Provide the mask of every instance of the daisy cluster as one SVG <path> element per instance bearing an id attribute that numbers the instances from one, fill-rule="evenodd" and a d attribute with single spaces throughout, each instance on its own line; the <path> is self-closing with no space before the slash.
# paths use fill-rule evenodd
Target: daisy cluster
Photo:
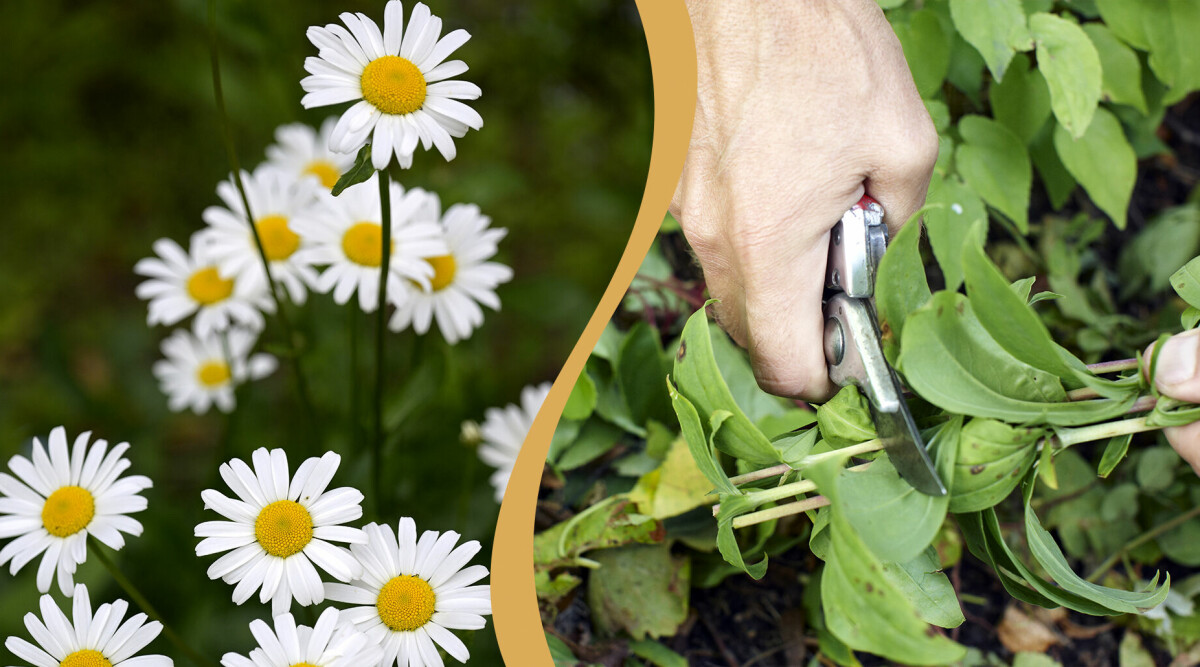
<path id="1" fill-rule="evenodd" d="M 352 487 L 330 488 L 341 458 L 333 452 L 304 460 L 292 473 L 284 450 L 259 448 L 248 462 L 235 458 L 221 465 L 218 473 L 234 496 L 210 488 L 200 494 L 205 507 L 222 517 L 195 526 L 198 557 L 222 554 L 210 564 L 207 575 L 233 585 L 232 601 L 240 605 L 255 597 L 270 605 L 271 623 L 255 619 L 249 627 L 259 646 L 247 656 L 231 653 L 221 659 L 225 667 L 292 667 L 303 662 L 314 667 L 443 666 L 440 650 L 465 663 L 470 650 L 452 630 L 480 630 L 491 612 L 490 585 L 476 583 L 488 575 L 487 567 L 469 564 L 482 547 L 478 541 L 459 542 L 459 533 L 426 531 L 419 536 L 413 519 L 402 517 L 395 526 L 371 523 L 361 526 L 363 493 Z M 13 654 L 38 667 L 115 667 L 127 661 L 131 667 L 166 667 L 173 661 L 161 655 L 134 656 L 159 634 L 163 625 L 141 613 L 125 618 L 130 606 L 123 600 L 101 605 L 93 614 L 88 589 L 72 581 L 77 568 L 99 544 L 118 551 L 126 544 L 122 534 L 140 536 L 143 526 L 129 515 L 145 510 L 148 502 L 139 494 L 152 485 L 144 475 L 122 475 L 130 466 L 127 442 L 112 447 L 84 432 L 69 445 L 65 428 L 57 427 L 46 442 L 33 438 L 30 457 L 15 455 L 0 478 L 0 538 L 12 538 L 0 551 L 0 565 L 9 564 L 12 575 L 40 556 L 36 578 L 42 615 L 28 614 L 24 623 L 37 644 L 12 636 L 4 643 Z M 346 608 L 324 608 L 314 627 L 296 625 L 291 605 L 320 605 L 328 600 L 346 604 Z M 73 619 L 68 619 L 49 594 L 54 579 L 63 596 L 73 599 Z"/>
<path id="2" fill-rule="evenodd" d="M 135 292 L 148 303 L 148 325 L 191 325 L 167 336 L 154 371 L 173 411 L 233 410 L 235 386 L 270 374 L 278 364 L 272 355 L 252 353 L 268 316 L 286 304 L 304 305 L 310 291 L 330 295 L 341 306 L 356 298 L 357 307 L 368 314 L 377 308 L 384 252 L 384 224 L 391 237 L 386 285 L 390 330 L 426 334 L 434 323 L 451 345 L 467 338 L 484 322 L 484 307 L 499 310 L 496 287 L 512 279 L 511 268 L 492 261 L 507 230 L 491 227 L 491 220 L 474 204 L 455 204 L 445 208 L 435 193 L 390 182 L 390 220 L 383 221 L 377 174 L 334 195 L 334 186 L 355 164 L 356 154 L 369 144 L 372 167 L 385 170 L 394 160 L 403 169 L 411 166 L 416 147 L 436 148 L 448 161 L 456 156 L 454 140 L 483 125 L 480 115 L 464 103 L 481 95 L 477 85 L 452 79 L 468 70 L 464 62 L 448 58 L 471 37 L 462 29 L 442 35 L 442 21 L 418 2 L 406 24 L 400 0 L 392 0 L 385 6 L 383 30 L 365 14 L 342 13 L 342 23 L 310 28 L 307 35 L 319 54 L 306 60 L 302 103 L 306 108 L 354 102 L 340 117 L 327 119 L 318 131 L 301 123 L 280 126 L 261 166 L 221 182 L 215 191 L 220 202 L 202 212 L 204 227 L 193 234 L 185 247 L 168 238 L 154 242 L 154 256 L 138 261 L 134 271 L 146 278 Z"/>

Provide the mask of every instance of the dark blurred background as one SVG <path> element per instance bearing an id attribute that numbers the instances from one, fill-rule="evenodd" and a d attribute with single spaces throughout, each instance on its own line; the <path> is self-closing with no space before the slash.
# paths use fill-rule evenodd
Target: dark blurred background
<path id="1" fill-rule="evenodd" d="M 111 442 L 130 441 L 131 473 L 151 475 L 150 509 L 137 516 L 146 529 L 116 557 L 180 633 L 215 661 L 226 651 L 246 652 L 254 643 L 245 624 L 270 612 L 254 600 L 239 608 L 230 601 L 232 587 L 204 576 L 211 558 L 195 558 L 195 523 L 217 517 L 201 510 L 200 489 L 226 489 L 215 472 L 223 455 L 247 457 L 258 446 L 292 448 L 292 470 L 300 462 L 299 445 L 309 439 L 285 364 L 270 379 L 243 387 L 234 415 L 171 414 L 149 370 L 169 329 L 147 327 L 132 268 L 161 236 L 186 244 L 228 169 L 212 97 L 205 3 L 199 0 L 146 3 L 27 0 L 7 3 L 0 33 L 0 203 L 0 454 L 6 459 L 61 423 L 71 436 L 88 429 Z M 474 36 L 457 54 L 472 68 L 463 78 L 481 85 L 484 128 L 458 141 L 459 157 L 449 164 L 435 153 L 420 153 L 401 182 L 438 191 L 444 203 L 473 201 L 509 232 L 498 258 L 514 268 L 516 279 L 498 291 L 503 305 L 471 339 L 450 349 L 437 335 L 389 337 L 389 422 L 400 422 L 383 476 L 386 521 L 413 515 L 419 530 L 455 530 L 485 544 L 475 562 L 488 564 L 496 514 L 487 469 L 458 438 L 463 419 L 482 420 L 485 408 L 517 401 L 522 385 L 553 379 L 598 300 L 625 245 L 644 187 L 651 145 L 651 76 L 645 41 L 633 0 L 528 0 L 521 3 L 431 0 L 448 30 L 464 27 Z M 316 53 L 303 34 L 308 26 L 335 22 L 340 11 L 362 11 L 381 22 L 384 2 L 221 2 L 218 7 L 224 84 L 242 166 L 257 165 L 277 125 L 300 120 L 314 125 L 345 107 L 304 111 L 300 105 L 303 59 Z M 346 407 L 352 381 L 368 390 L 373 377 L 365 317 L 358 379 L 348 366 L 348 312 L 321 295 L 293 314 L 306 341 L 304 362 L 314 394 L 324 447 L 344 454 L 335 483 L 368 490 L 367 443 L 353 439 Z M 36 608 L 35 561 L 14 577 L 0 571 L 0 636 L 27 635 L 20 618 Z M 124 595 L 92 557 L 76 575 L 100 602 Z M 466 638 L 474 664 L 501 664 L 490 625 Z M 186 661 L 161 637 L 149 649 Z M 280 340 L 272 324 L 263 343 Z M 297 606 L 299 622 L 312 622 Z"/>

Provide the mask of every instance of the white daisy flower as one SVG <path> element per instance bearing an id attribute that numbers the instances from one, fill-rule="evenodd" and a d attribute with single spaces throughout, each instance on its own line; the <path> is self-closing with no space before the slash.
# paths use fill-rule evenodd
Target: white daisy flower
<path id="1" fill-rule="evenodd" d="M 273 616 L 288 612 L 293 599 L 303 606 L 324 602 L 325 596 L 320 576 L 313 564 L 342 582 L 361 576 L 362 567 L 347 549 L 334 546 L 331 542 L 365 543 L 367 538 L 361 529 L 340 525 L 361 518 L 363 493 L 351 487 L 326 490 L 340 463 L 340 456 L 332 452 L 305 460 L 290 478 L 285 450 L 260 448 L 252 454 L 254 469 L 238 458 L 220 466 L 220 474 L 239 499 L 232 499 L 211 488 L 201 493 L 206 506 L 230 520 L 203 522 L 196 527 L 195 536 L 204 538 L 195 549 L 199 557 L 228 551 L 208 568 L 208 577 L 236 585 L 232 599 L 240 606 L 258 589 L 260 602 L 272 601 Z"/>
<path id="2" fill-rule="evenodd" d="M 273 373 L 277 366 L 276 357 L 265 353 L 250 354 L 257 337 L 255 333 L 241 328 L 232 328 L 227 333 L 197 336 L 186 330 L 178 329 L 162 342 L 161 348 L 165 358 L 156 362 L 152 369 L 160 384 L 160 388 L 168 398 L 168 407 L 175 412 L 190 409 L 197 414 L 204 414 L 213 403 L 223 412 L 231 412 L 235 406 L 235 387 L 246 381 L 260 379 Z"/>
<path id="3" fill-rule="evenodd" d="M 382 651 L 378 645 L 370 642 L 364 633 L 351 627 L 343 621 L 339 623 L 341 611 L 329 607 L 321 613 L 314 627 L 298 626 L 292 614 L 288 613 L 273 618 L 274 629 L 259 618 L 251 622 L 249 627 L 259 645 L 246 656 L 228 652 L 222 657 L 221 664 L 225 667 L 296 667 L 302 665 L 309 667 L 361 667 L 377 665 Z"/>
<path id="4" fill-rule="evenodd" d="M 402 291 L 388 293 L 397 309 L 388 324 L 392 330 L 399 331 L 411 325 L 417 333 L 424 334 L 429 330 L 431 319 L 435 319 L 444 338 L 452 344 L 469 337 L 474 329 L 482 325 L 484 314 L 480 304 L 498 311 L 500 304 L 494 289 L 499 285 L 512 279 L 512 270 L 503 264 L 486 261 L 496 255 L 498 242 L 508 233 L 504 228 L 489 228 L 490 218 L 481 214 L 479 207 L 472 204 L 456 204 L 447 209 L 442 219 L 449 254 L 427 259 L 435 271 L 428 292 L 408 283 Z"/>
<path id="5" fill-rule="evenodd" d="M 320 196 L 320 205 L 294 221 L 294 230 L 312 241 L 313 247 L 302 251 L 302 261 L 328 266 L 313 285 L 313 290 L 324 293 L 332 290 L 335 303 L 345 304 L 357 290 L 360 308 L 365 312 L 373 312 L 377 305 L 380 269 L 383 253 L 381 212 L 376 174 L 365 182 L 346 189 L 337 198 L 324 192 Z M 391 253 L 388 283 L 388 292 L 403 290 L 406 281 L 414 281 L 423 289 L 429 289 L 436 271 L 427 259 L 448 254 L 448 250 L 438 218 L 440 205 L 436 196 L 420 188 L 406 189 L 393 181 L 390 185 L 391 211 Z"/>
<path id="6" fill-rule="evenodd" d="M 459 535 L 454 532 L 425 531 L 418 542 L 414 520 L 406 517 L 399 520 L 398 537 L 390 527 L 372 523 L 364 527 L 369 542 L 350 546 L 363 567 L 362 576 L 349 585 L 325 583 L 325 595 L 331 600 L 360 605 L 343 611 L 343 618 L 366 632 L 371 641 L 383 646 L 382 666 L 421 667 L 443 665 L 437 646 L 459 661 L 466 662 L 469 657 L 468 649 L 450 629 L 477 630 L 485 626 L 483 615 L 491 615 L 490 585 L 472 585 L 489 573 L 482 564 L 463 568 L 480 549 L 478 541 L 469 541 L 455 548 Z"/>
<path id="7" fill-rule="evenodd" d="M 342 175 L 353 166 L 355 155 L 351 153 L 339 153 L 329 149 L 330 137 L 337 122 L 337 118 L 331 117 L 323 122 L 319 132 L 304 123 L 289 124 L 278 127 L 275 132 L 276 143 L 266 147 L 267 164 L 297 179 L 314 177 L 327 190 L 331 190 Z"/>
<path id="8" fill-rule="evenodd" d="M 101 604 L 93 615 L 87 587 L 81 584 L 74 587 L 73 604 L 73 619 L 69 619 L 48 594 L 40 598 L 41 619 L 34 613 L 25 614 L 25 626 L 37 645 L 16 636 L 9 636 L 4 645 L 17 657 L 37 667 L 173 667 L 173 659 L 163 655 L 134 656 L 160 634 L 163 626 L 157 621 L 147 622 L 147 614 L 139 613 L 125 619 L 129 606 L 124 600 Z"/>
<path id="9" fill-rule="evenodd" d="M 152 245 L 158 257 L 141 259 L 135 266 L 135 272 L 150 278 L 137 286 L 136 293 L 139 298 L 149 300 L 148 324 L 174 325 L 195 312 L 195 331 L 201 336 L 227 329 L 233 322 L 260 331 L 264 324 L 263 311 L 273 312 L 273 304 L 263 286 L 244 281 L 222 277 L 214 260 L 207 255 L 205 246 L 194 235 L 190 244 L 190 253 L 185 253 L 177 243 L 169 239 L 160 239 Z"/>
<path id="10" fill-rule="evenodd" d="M 423 3 L 416 3 L 405 31 L 401 1 L 390 0 L 385 7 L 383 32 L 364 14 L 341 13 L 340 17 L 346 27 L 335 24 L 308 28 L 307 37 L 319 50 L 317 57 L 306 57 L 305 68 L 310 74 L 300 82 L 306 93 L 301 104 L 306 108 L 358 101 L 341 116 L 330 137 L 330 148 L 341 153 L 355 153 L 370 140 L 372 144 L 372 164 L 377 169 L 385 169 L 394 153 L 403 169 L 410 167 L 418 140 L 426 150 L 434 145 L 448 162 L 456 156 L 455 138 L 464 137 L 468 129 L 481 129 L 483 121 L 478 112 L 458 100 L 476 100 L 482 92 L 476 84 L 449 79 L 467 72 L 467 65 L 461 60 L 443 62 L 471 37 L 461 28 L 441 37 L 442 23 Z"/>
<path id="11" fill-rule="evenodd" d="M 302 248 L 310 244 L 291 228 L 291 222 L 296 215 L 315 203 L 317 187 L 312 179 L 299 179 L 264 164 L 252 174 L 242 171 L 242 178 L 265 256 L 270 263 L 272 277 L 285 287 L 291 300 L 297 304 L 304 304 L 308 285 L 316 280 L 316 271 L 302 260 Z M 231 180 L 224 180 L 217 187 L 217 193 L 226 206 L 209 206 L 203 213 L 203 219 L 210 226 L 198 234 L 199 242 L 205 245 L 206 254 L 217 266 L 221 277 L 248 283 L 251 288 L 266 289 L 266 281 L 262 261 L 239 194 Z"/>
<path id="12" fill-rule="evenodd" d="M 527 386 L 522 389 L 520 405 L 509 404 L 503 408 L 490 408 L 485 411 L 485 422 L 480 426 L 483 443 L 478 450 L 479 457 L 487 464 L 498 469 L 489 479 L 495 490 L 495 497 L 497 504 L 502 501 L 508 481 L 520 450 L 536 416 L 551 388 L 552 383 L 546 382 L 535 386 Z"/>
<path id="13" fill-rule="evenodd" d="M 38 438 L 33 439 L 31 460 L 17 454 L 9 460 L 9 468 L 17 477 L 0 472 L 0 538 L 15 538 L 0 550 L 0 565 L 11 561 L 10 570 L 13 575 L 39 555 L 43 554 L 36 580 L 38 591 L 49 592 L 52 577 L 56 571 L 59 588 L 68 597 L 75 587 L 73 579 L 77 566 L 86 560 L 88 535 L 117 551 L 125 545 L 122 532 L 135 536 L 142 534 L 142 524 L 127 515 L 147 509 L 146 499 L 138 494 L 153 485 L 149 478 L 139 475 L 119 477 L 131 464 L 123 455 L 130 445 L 123 442 L 108 450 L 107 440 L 99 439 L 89 446 L 90 431 L 76 437 L 69 453 L 65 429 L 60 426 L 50 431 L 48 453 Z"/>

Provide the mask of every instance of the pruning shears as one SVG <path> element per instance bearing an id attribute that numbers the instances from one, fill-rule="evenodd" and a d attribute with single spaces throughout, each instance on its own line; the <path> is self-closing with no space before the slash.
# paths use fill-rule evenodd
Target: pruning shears
<path id="1" fill-rule="evenodd" d="M 837 292 L 825 300 L 824 348 L 830 379 L 841 387 L 853 383 L 867 398 L 877 433 L 889 458 L 903 479 L 917 490 L 927 495 L 944 496 L 947 492 L 926 450 L 924 442 L 904 399 L 898 378 L 883 354 L 879 328 L 873 300 L 877 269 L 889 239 L 881 205 L 865 195 L 832 229 L 826 275 L 826 287 Z"/>

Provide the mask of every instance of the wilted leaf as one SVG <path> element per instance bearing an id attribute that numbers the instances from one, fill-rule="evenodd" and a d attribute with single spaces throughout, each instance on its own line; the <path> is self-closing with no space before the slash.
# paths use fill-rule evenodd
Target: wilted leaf
<path id="1" fill-rule="evenodd" d="M 1102 108 L 1095 111 L 1095 115 L 1085 133 L 1073 139 L 1062 125 L 1055 127 L 1054 146 L 1063 164 L 1101 210 L 1108 214 L 1118 228 L 1123 229 L 1126 224 L 1127 211 L 1137 177 L 1137 158 L 1125 135 L 1120 123 L 1110 112 Z"/>
<path id="2" fill-rule="evenodd" d="M 1024 613 L 1014 604 L 1009 604 L 1006 608 L 1003 616 L 996 629 L 999 641 L 1011 652 L 1028 656 L 1045 653 L 1049 648 L 1060 643 L 1056 633 L 1044 623 Z M 1033 665 L 1039 664 L 1036 659 L 1028 659 L 1024 664 Z M 1051 660 L 1049 664 L 1057 664 Z"/>
<path id="3" fill-rule="evenodd" d="M 967 184 L 985 201 L 1013 221 L 1022 233 L 1028 233 L 1028 213 L 1032 174 L 1030 160 L 1024 143 L 1006 127 L 995 121 L 981 116 L 969 115 L 960 119 L 958 127 L 964 141 L 956 150 L 955 157 L 959 173 Z"/>
<path id="4" fill-rule="evenodd" d="M 648 546 L 631 546 L 608 550 L 595 554 L 594 559 L 601 565 L 589 575 L 588 603 L 597 631 L 610 636 L 622 631 L 637 639 L 672 635 L 687 617 L 690 588 L 690 559 L 686 556 L 673 556 L 667 544 Z"/>
<path id="5" fill-rule="evenodd" d="M 630 494 L 630 499 L 637 503 L 640 513 L 659 519 L 673 517 L 705 504 L 711 504 L 712 499 L 706 496 L 714 486 L 698 468 L 691 455 L 686 441 L 681 437 L 674 442 L 661 466 L 640 478 Z"/>
<path id="6" fill-rule="evenodd" d="M 1038 67 L 1045 77 L 1050 92 L 1052 109 L 1059 123 L 1075 138 L 1082 137 L 1090 125 L 1101 94 L 1102 76 L 1100 57 L 1088 36 L 1078 25 L 1053 14 L 1039 13 L 1029 17 L 1029 28 L 1036 42 Z"/>
<path id="7" fill-rule="evenodd" d="M 571 565 L 574 558 L 593 550 L 611 548 L 632 543 L 660 543 L 664 537 L 660 521 L 634 513 L 634 505 L 624 497 L 613 496 L 591 507 L 571 519 L 534 536 L 534 563 L 536 568 L 545 569 Z"/>

